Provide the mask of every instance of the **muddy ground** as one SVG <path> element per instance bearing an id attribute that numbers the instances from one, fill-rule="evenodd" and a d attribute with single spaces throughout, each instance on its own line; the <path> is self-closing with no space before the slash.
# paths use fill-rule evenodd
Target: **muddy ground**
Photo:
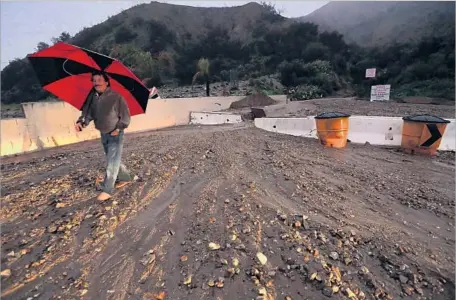
<path id="1" fill-rule="evenodd" d="M 442 102 L 439 104 L 423 104 L 399 103 L 395 101 L 383 102 L 372 102 L 364 100 L 358 100 L 351 98 L 327 98 L 323 99 L 302 101 L 291 101 L 287 104 L 285 103 L 267 106 L 265 109 L 267 117 L 299 117 L 314 116 L 323 112 L 338 112 L 347 113 L 353 115 L 378 116 L 401 117 L 419 114 L 428 114 L 444 118 L 455 119 L 455 107 L 454 102 Z M 248 119 L 251 112 L 251 108 L 239 108 L 237 109 L 227 109 L 226 111 L 243 115 Z"/>
<path id="2" fill-rule="evenodd" d="M 323 112 L 337 111 L 354 115 L 381 116 L 402 117 L 417 114 L 429 114 L 444 118 L 455 118 L 455 107 L 454 102 L 442 102 L 442 104 L 423 104 L 399 103 L 393 100 L 386 102 L 382 102 L 378 101 L 372 102 L 364 100 L 360 100 L 337 98 L 332 99 L 325 99 L 290 102 L 297 107 L 287 112 L 286 116 L 301 116 L 314 115 Z"/>
<path id="3" fill-rule="evenodd" d="M 93 141 L 10 158 L 2 159 L 1 222 L 2 299 L 325 299 L 329 297 L 336 299 L 450 299 L 455 297 L 454 269 L 455 245 L 454 217 L 455 181 L 454 153 L 444 153 L 435 158 L 407 155 L 396 149 L 350 144 L 344 150 L 324 149 L 316 140 L 275 134 L 259 130 L 248 123 L 238 126 L 184 127 L 126 136 L 125 162 L 138 177 L 136 181 L 120 190 L 110 202 L 96 202 L 95 178 L 103 173 L 103 158 L 100 142 Z"/>

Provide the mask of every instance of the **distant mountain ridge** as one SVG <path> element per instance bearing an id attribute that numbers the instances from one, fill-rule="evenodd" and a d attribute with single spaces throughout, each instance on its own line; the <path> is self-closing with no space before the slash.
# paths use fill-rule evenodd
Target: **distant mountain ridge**
<path id="1" fill-rule="evenodd" d="M 418 1 L 414 2 L 408 1 L 399 2 L 371 1 L 362 2 L 346 1 L 331 2 L 310 14 L 296 19 L 303 22 L 311 22 L 319 25 L 321 30 L 334 30 L 344 35 L 345 39 L 350 42 L 354 42 L 362 46 L 377 46 L 390 43 L 417 40 L 425 36 L 442 36 L 450 31 L 454 32 L 455 16 L 455 1 Z"/>

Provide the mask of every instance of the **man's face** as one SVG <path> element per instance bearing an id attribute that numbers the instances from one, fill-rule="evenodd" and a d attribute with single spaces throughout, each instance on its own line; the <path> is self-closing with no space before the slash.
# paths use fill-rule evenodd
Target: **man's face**
<path id="1" fill-rule="evenodd" d="M 108 86 L 108 84 L 104 77 L 100 75 L 94 75 L 92 78 L 92 80 L 93 86 L 98 93 L 103 93 L 106 89 Z"/>

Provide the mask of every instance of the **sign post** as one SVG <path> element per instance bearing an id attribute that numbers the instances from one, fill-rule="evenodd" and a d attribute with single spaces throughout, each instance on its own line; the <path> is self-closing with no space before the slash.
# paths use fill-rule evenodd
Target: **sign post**
<path id="1" fill-rule="evenodd" d="M 371 92 L 370 101 L 389 101 L 390 99 L 390 95 L 391 85 L 377 85 L 371 87 Z"/>
<path id="2" fill-rule="evenodd" d="M 389 101 L 390 97 L 391 85 L 375 85 L 371 85 L 370 101 Z M 367 68 L 365 72 L 365 78 L 367 78 L 371 84 L 375 83 L 376 73 L 376 68 Z"/>
<path id="3" fill-rule="evenodd" d="M 375 78 L 376 76 L 376 68 L 368 68 L 370 69 L 366 69 L 365 76 L 365 78 Z"/>

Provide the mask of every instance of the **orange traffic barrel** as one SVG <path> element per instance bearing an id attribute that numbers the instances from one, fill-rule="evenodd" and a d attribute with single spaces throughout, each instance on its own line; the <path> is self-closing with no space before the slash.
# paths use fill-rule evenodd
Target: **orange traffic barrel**
<path id="1" fill-rule="evenodd" d="M 403 117 L 404 122 L 402 132 L 402 137 L 401 146 L 404 151 L 412 154 L 416 153 L 430 155 L 436 155 L 438 147 L 440 146 L 441 140 L 447 125 L 450 121 L 435 116 L 427 115 L 415 115 L 411 116 Z"/>
<path id="2" fill-rule="evenodd" d="M 336 112 L 326 112 L 315 116 L 318 137 L 322 145 L 326 147 L 342 148 L 346 147 L 348 134 L 349 120 L 350 115 L 342 113 Z"/>

